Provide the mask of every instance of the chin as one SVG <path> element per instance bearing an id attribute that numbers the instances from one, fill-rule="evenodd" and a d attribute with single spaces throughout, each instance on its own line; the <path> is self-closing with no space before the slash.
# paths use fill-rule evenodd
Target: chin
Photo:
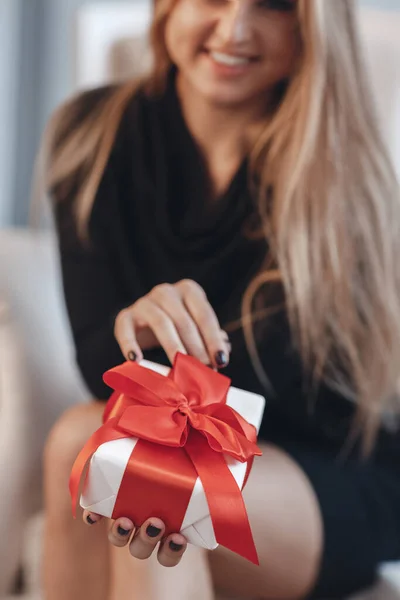
<path id="1" fill-rule="evenodd" d="M 212 93 L 210 94 L 205 94 L 204 96 L 207 101 L 214 106 L 229 109 L 233 109 L 242 107 L 247 104 L 252 102 L 250 98 L 239 96 L 235 96 L 231 94 Z"/>
<path id="2" fill-rule="evenodd" d="M 204 98 L 214 105 L 229 108 L 242 107 L 245 105 L 250 105 L 255 102 L 260 98 L 260 94 L 256 94 L 242 90 L 234 89 L 227 90 L 215 89 L 210 88 L 207 90 L 203 89 L 202 93 Z"/>
<path id="3" fill-rule="evenodd" d="M 213 104 L 228 108 L 242 107 L 247 104 L 258 103 L 264 94 L 268 96 L 268 86 L 261 87 L 259 77 L 254 80 L 254 73 L 249 77 L 239 77 L 235 80 L 225 80 L 212 76 L 206 70 L 194 68 L 190 70 L 185 68 L 187 75 L 187 80 L 191 82 L 191 86 L 199 96 Z"/>

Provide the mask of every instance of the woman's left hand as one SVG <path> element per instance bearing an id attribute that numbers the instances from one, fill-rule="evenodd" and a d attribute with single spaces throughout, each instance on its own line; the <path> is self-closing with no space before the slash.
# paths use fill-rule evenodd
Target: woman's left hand
<path id="1" fill-rule="evenodd" d="M 165 526 L 163 522 L 158 518 L 150 518 L 140 527 L 136 528 L 132 522 L 126 518 L 121 518 L 112 522 L 108 536 L 109 540 L 114 546 L 123 547 L 129 544 L 129 550 L 132 556 L 142 560 L 149 558 L 152 554 L 158 544 L 159 545 L 157 557 L 160 564 L 166 567 L 172 567 L 177 565 L 180 561 L 187 547 L 187 541 L 181 534 L 177 533 L 171 534 L 164 538 Z M 93 526 L 104 518 L 103 517 L 85 510 L 83 514 L 83 520 L 88 525 Z"/>

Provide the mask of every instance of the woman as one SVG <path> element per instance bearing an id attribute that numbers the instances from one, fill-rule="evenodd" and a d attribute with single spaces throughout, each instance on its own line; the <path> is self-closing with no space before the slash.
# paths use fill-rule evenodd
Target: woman
<path id="1" fill-rule="evenodd" d="M 394 429 L 385 427 L 393 408 L 400 361 L 399 209 L 397 184 L 376 129 L 358 53 L 352 1 L 348 0 L 156 0 L 152 36 L 155 60 L 153 72 L 144 80 L 92 91 L 73 99 L 58 111 L 51 126 L 48 183 L 55 202 L 65 293 L 80 369 L 95 398 L 105 401 L 110 393 L 101 380 L 102 372 L 126 359 L 172 360 L 177 351 L 189 353 L 231 377 L 234 385 L 266 395 L 268 402 L 260 434 L 264 455 L 256 465 L 244 494 L 261 562 L 259 569 L 220 548 L 210 556 L 210 568 L 202 552 L 194 552 L 194 577 L 186 555 L 180 566 L 169 571 L 170 585 L 161 590 L 163 600 L 171 589 L 175 598 L 212 598 L 216 589 L 248 598 L 339 598 L 372 584 L 379 562 L 400 558 L 400 439 Z M 47 517 L 45 563 L 45 583 L 48 600 L 108 598 L 110 563 L 104 521 L 97 515 L 84 513 L 90 532 L 80 523 L 71 523 L 67 481 L 73 460 L 87 438 L 99 425 L 104 404 L 98 402 L 77 407 L 62 417 L 49 438 L 45 458 Z M 126 518 L 112 524 L 108 537 L 115 546 L 129 545 L 132 556 L 148 558 L 161 539 L 157 558 L 162 565 L 176 566 L 185 551 L 185 540 L 178 532 L 163 541 L 164 525 L 156 514 L 139 529 Z M 117 597 L 135 597 L 131 583 Z"/>

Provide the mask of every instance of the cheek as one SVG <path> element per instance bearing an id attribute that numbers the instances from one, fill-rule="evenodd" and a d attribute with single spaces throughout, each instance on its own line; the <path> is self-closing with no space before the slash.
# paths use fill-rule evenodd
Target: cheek
<path id="1" fill-rule="evenodd" d="M 300 39 L 294 25 L 289 28 L 282 28 L 282 30 L 276 28 L 268 32 L 263 31 L 264 47 L 264 56 L 268 57 L 268 62 L 270 67 L 276 69 L 277 73 L 284 76 L 290 75 L 294 68 L 300 55 L 301 48 Z"/>
<path id="2" fill-rule="evenodd" d="M 165 33 L 165 38 L 167 49 L 172 60 L 178 65 L 194 57 L 200 47 L 201 47 L 206 35 L 206 25 L 201 19 L 193 4 L 193 0 L 180 0 L 167 21 Z"/>

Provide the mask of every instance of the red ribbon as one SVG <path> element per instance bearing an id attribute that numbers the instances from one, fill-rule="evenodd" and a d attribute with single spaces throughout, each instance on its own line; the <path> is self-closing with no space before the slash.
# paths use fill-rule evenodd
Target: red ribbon
<path id="1" fill-rule="evenodd" d="M 100 445 L 106 442 L 127 437 L 140 438 L 130 457 L 117 497 L 112 518 L 128 517 L 138 526 L 151 516 L 159 516 L 166 523 L 166 533 L 180 531 L 196 479 L 200 477 L 207 500 L 217 542 L 258 565 L 258 558 L 241 492 L 225 461 L 224 454 L 247 464 L 247 475 L 250 470 L 254 456 L 262 454 L 256 444 L 256 430 L 239 414 L 225 403 L 231 380 L 215 372 L 192 357 L 178 353 L 168 378 L 130 361 L 105 373 L 104 382 L 115 390 L 105 409 L 103 426 L 92 436 L 76 459 L 70 478 L 70 488 L 74 514 L 76 509 L 80 484 L 85 467 Z"/>

